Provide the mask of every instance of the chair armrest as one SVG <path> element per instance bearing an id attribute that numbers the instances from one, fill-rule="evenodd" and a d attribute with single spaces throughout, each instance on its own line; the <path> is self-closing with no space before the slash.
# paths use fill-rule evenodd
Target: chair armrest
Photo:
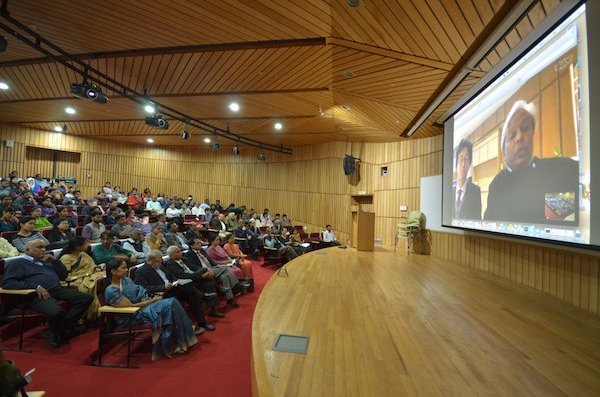
<path id="1" fill-rule="evenodd" d="M 115 307 L 106 305 L 100 307 L 99 310 L 100 313 L 124 314 L 134 314 L 138 312 L 141 308 L 137 307 Z"/>
<path id="2" fill-rule="evenodd" d="M 0 294 L 11 295 L 28 295 L 36 293 L 36 289 L 14 289 L 16 290 L 0 288 Z"/>
<path id="3" fill-rule="evenodd" d="M 266 247 L 265 245 L 264 249 L 266 250 L 273 251 L 278 251 L 278 249 L 273 247 Z"/>

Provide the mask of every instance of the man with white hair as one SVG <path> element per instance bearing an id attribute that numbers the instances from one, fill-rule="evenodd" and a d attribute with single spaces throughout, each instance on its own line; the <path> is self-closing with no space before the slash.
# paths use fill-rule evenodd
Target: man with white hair
<path id="1" fill-rule="evenodd" d="M 43 335 L 51 347 L 57 347 L 68 340 L 68 337 L 76 333 L 76 324 L 91 303 L 93 299 L 91 295 L 83 293 L 71 288 L 62 287 L 60 281 L 66 279 L 68 275 L 67 268 L 59 261 L 55 260 L 51 253 L 47 253 L 45 249 L 46 243 L 42 240 L 35 240 L 26 242 L 24 255 L 6 265 L 2 287 L 6 289 L 35 289 L 38 295 L 31 303 L 31 309 L 46 316 L 49 328 Z M 58 301 L 66 301 L 68 309 L 64 310 Z"/>
<path id="2" fill-rule="evenodd" d="M 513 104 L 503 126 L 501 140 L 501 148 L 506 167 L 495 176 L 489 187 L 487 206 L 484 217 L 485 220 L 527 223 L 547 223 L 546 204 L 549 197 L 561 193 L 572 193 L 575 197 L 575 211 L 577 215 L 578 193 L 578 162 L 568 157 L 557 157 L 541 159 L 533 155 L 536 120 L 534 104 L 519 100 Z"/>

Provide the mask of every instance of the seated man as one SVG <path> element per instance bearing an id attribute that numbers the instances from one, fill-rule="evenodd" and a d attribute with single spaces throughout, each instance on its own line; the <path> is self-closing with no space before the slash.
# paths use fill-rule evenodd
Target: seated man
<path id="1" fill-rule="evenodd" d="M 164 254 L 166 254 L 166 251 L 169 245 L 167 243 L 163 233 L 163 227 L 159 224 L 153 224 L 152 231 L 145 236 L 145 240 L 150 249 L 156 249 L 160 250 Z"/>
<path id="2" fill-rule="evenodd" d="M 209 315 L 221 318 L 225 315 L 218 311 L 218 301 L 215 277 L 214 272 L 207 268 L 194 266 L 189 260 L 183 258 L 183 254 L 180 248 L 176 246 L 170 246 L 167 251 L 169 256 L 169 260 L 166 265 L 170 273 L 177 279 L 188 279 L 192 280 L 198 289 L 204 291 L 204 295 L 207 300 L 209 307 Z"/>
<path id="3" fill-rule="evenodd" d="M 15 231 L 19 230 L 19 223 L 18 219 L 15 215 L 15 211 L 11 208 L 7 208 L 2 211 L 2 215 L 0 219 L 0 232 L 6 232 Z"/>
<path id="4" fill-rule="evenodd" d="M 168 245 L 175 245 L 180 247 L 183 251 L 188 250 L 189 247 L 185 239 L 182 234 L 178 232 L 179 228 L 179 224 L 171 220 L 168 225 L 168 233 L 165 234 L 165 239 Z"/>
<path id="5" fill-rule="evenodd" d="M 29 191 L 24 191 L 20 196 L 15 199 L 13 204 L 22 210 L 24 205 L 35 206 L 37 205 L 37 203 L 33 198 L 32 193 Z"/>
<path id="6" fill-rule="evenodd" d="M 135 283 L 145 288 L 149 294 L 163 293 L 163 298 L 174 297 L 182 303 L 187 302 L 193 314 L 196 318 L 197 323 L 200 328 L 200 332 L 216 330 L 214 325 L 207 323 L 204 317 L 204 311 L 202 305 L 202 299 L 203 295 L 196 285 L 190 283 L 183 285 L 173 285 L 173 282 L 178 279 L 163 265 L 161 252 L 157 250 L 152 250 L 148 255 L 146 265 L 142 266 L 135 271 L 134 278 Z"/>
<path id="7" fill-rule="evenodd" d="M 20 224 L 20 229 L 17 235 L 13 238 L 11 242 L 14 247 L 21 253 L 25 252 L 26 245 L 31 241 L 38 240 L 42 240 L 46 245 L 50 243 L 40 232 L 34 231 L 35 227 L 35 221 L 33 218 L 26 216 L 20 218 L 19 222 Z"/>
<path id="8" fill-rule="evenodd" d="M 2 199 L 0 206 L 0 212 L 6 209 L 12 209 L 16 214 L 20 214 L 23 212 L 22 211 L 18 206 L 13 203 L 13 198 L 10 196 L 3 196 Z"/>
<path id="9" fill-rule="evenodd" d="M 131 236 L 134 230 L 132 226 L 128 225 L 126 222 L 126 218 L 124 214 L 120 214 L 115 217 L 115 224 L 111 227 L 111 232 L 117 239 L 127 238 Z"/>
<path id="10" fill-rule="evenodd" d="M 132 233 L 130 238 L 123 242 L 122 247 L 131 253 L 136 256 L 138 263 L 142 263 L 145 261 L 148 254 L 151 251 L 148 245 L 145 241 L 144 237 L 140 230 L 135 229 Z"/>
<path id="11" fill-rule="evenodd" d="M 101 234 L 101 244 L 97 245 L 92 248 L 92 256 L 96 264 L 107 263 L 112 260 L 118 258 L 128 261 L 129 265 L 133 265 L 137 264 L 137 260 L 136 255 L 125 249 L 119 245 L 114 243 L 114 238 L 110 231 L 106 231 Z"/>
<path id="12" fill-rule="evenodd" d="M 327 247 L 340 245 L 340 244 L 337 240 L 335 235 L 332 229 L 331 225 L 326 225 L 326 229 L 322 234 L 322 244 L 323 244 Z"/>
<path id="13" fill-rule="evenodd" d="M 109 208 L 108 212 L 109 215 L 105 218 L 103 223 L 106 225 L 115 225 L 116 223 L 116 217 L 119 213 L 120 209 L 117 207 L 113 208 Z"/>
<path id="14" fill-rule="evenodd" d="M 149 234 L 151 232 L 152 228 L 152 224 L 150 224 L 149 219 L 150 218 L 148 213 L 143 213 L 140 218 L 135 222 L 133 226 L 135 229 L 139 229 L 145 235 Z"/>
<path id="15" fill-rule="evenodd" d="M 202 243 L 200 239 L 195 239 L 190 249 L 185 255 L 189 267 L 195 271 L 202 269 L 206 269 L 212 272 L 216 281 L 221 281 L 221 287 L 227 299 L 228 304 L 233 307 L 240 307 L 234 299 L 234 294 L 239 293 L 243 293 L 245 290 L 244 286 L 239 282 L 228 266 L 224 265 L 220 265 L 211 260 L 202 248 Z"/>
<path id="16" fill-rule="evenodd" d="M 55 348 L 67 341 L 69 336 L 74 334 L 76 324 L 93 300 L 91 295 L 82 293 L 74 289 L 61 287 L 60 281 L 65 280 L 68 274 L 67 270 L 61 262 L 54 259 L 51 253 L 46 253 L 44 241 L 35 240 L 27 243 L 25 249 L 25 255 L 11 262 L 6 265 L 3 283 L 3 288 L 10 289 L 36 289 L 38 295 L 31 304 L 32 309 L 46 316 L 50 329 L 43 334 L 49 345 Z M 69 308 L 65 311 L 58 302 L 65 300 Z"/>
<path id="17" fill-rule="evenodd" d="M 281 240 L 280 241 L 271 230 L 268 235 L 263 239 L 263 243 L 266 248 L 277 249 L 281 256 L 283 258 L 287 261 L 290 261 L 296 258 L 298 255 L 292 246 L 284 244 Z"/>
<path id="18" fill-rule="evenodd" d="M 91 243 L 100 243 L 101 234 L 105 231 L 105 227 L 102 222 L 103 214 L 99 211 L 94 211 L 90 213 L 91 221 L 83 227 L 82 236 Z"/>

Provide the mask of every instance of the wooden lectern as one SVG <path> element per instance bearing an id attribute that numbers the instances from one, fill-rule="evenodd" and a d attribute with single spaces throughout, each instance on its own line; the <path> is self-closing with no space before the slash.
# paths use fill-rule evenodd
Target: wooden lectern
<path id="1" fill-rule="evenodd" d="M 351 212 L 352 219 L 351 240 L 351 245 L 359 251 L 374 251 L 374 237 L 375 215 L 373 211 L 373 195 L 352 195 Z"/>

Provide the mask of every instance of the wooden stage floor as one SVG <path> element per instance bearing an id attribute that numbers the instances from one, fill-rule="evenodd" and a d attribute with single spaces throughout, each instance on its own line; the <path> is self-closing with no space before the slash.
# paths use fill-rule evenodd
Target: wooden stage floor
<path id="1" fill-rule="evenodd" d="M 600 396 L 600 319 L 554 298 L 477 271 L 446 263 L 430 257 L 387 252 L 359 253 L 351 249 L 330 248 L 302 256 L 287 265 L 289 277 L 273 276 L 263 291 L 255 311 L 253 323 L 253 392 L 255 396 L 445 396 Z M 277 333 L 308 336 L 310 340 L 307 355 L 276 352 L 271 349 Z"/>

